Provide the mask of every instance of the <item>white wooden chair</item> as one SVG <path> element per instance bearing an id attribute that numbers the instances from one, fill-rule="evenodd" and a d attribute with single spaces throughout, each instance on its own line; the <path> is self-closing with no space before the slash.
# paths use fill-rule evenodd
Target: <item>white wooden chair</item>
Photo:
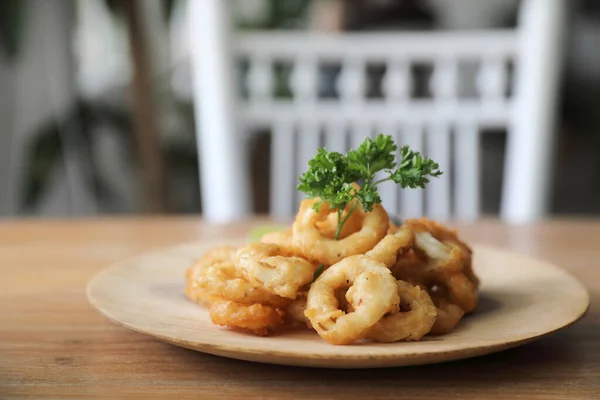
<path id="1" fill-rule="evenodd" d="M 484 128 L 505 127 L 508 133 L 501 211 L 502 218 L 510 222 L 527 222 L 543 217 L 547 211 L 552 162 L 554 117 L 560 71 L 565 4 L 563 0 L 523 0 L 518 29 L 469 32 L 380 33 L 351 33 L 336 35 L 313 34 L 306 32 L 235 33 L 230 31 L 227 3 L 220 0 L 190 1 L 192 64 L 205 215 L 208 220 L 224 222 L 245 216 L 251 208 L 244 148 L 245 130 L 260 126 L 272 129 L 271 206 L 273 216 L 291 216 L 302 196 L 295 189 L 298 177 L 306 168 L 317 147 L 324 146 L 331 150 L 344 151 L 377 132 L 394 135 L 401 144 L 408 144 L 439 162 L 444 175 L 432 181 L 425 191 L 411 190 L 400 191 L 392 185 L 380 188 L 384 204 L 391 214 L 403 216 L 428 216 L 441 219 L 474 219 L 480 214 L 480 133 Z M 327 62 L 340 64 L 341 68 L 337 84 L 338 99 L 324 99 L 317 94 L 319 67 Z M 274 99 L 272 65 L 282 61 L 292 67 L 291 83 L 293 99 Z M 475 98 L 461 98 L 457 90 L 460 67 L 465 61 L 480 65 L 476 83 L 478 94 Z M 411 97 L 413 85 L 411 70 L 415 64 L 427 64 L 433 68 L 429 86 L 431 95 L 424 98 Z M 382 64 L 386 68 L 381 87 L 384 95 L 379 98 L 365 98 L 366 65 Z M 233 62 L 241 58 L 249 62 L 248 99 L 241 99 L 236 96 Z M 514 66 L 513 96 L 506 96 L 509 63 Z"/>

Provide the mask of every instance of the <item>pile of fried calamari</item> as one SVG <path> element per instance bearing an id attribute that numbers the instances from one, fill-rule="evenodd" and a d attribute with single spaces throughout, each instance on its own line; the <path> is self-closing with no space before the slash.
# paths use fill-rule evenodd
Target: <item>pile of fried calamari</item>
<path id="1" fill-rule="evenodd" d="M 317 212 L 312 206 L 317 199 L 307 199 L 302 202 L 292 227 L 288 231 L 266 233 L 258 243 L 252 243 L 242 248 L 218 247 L 203 255 L 186 273 L 186 295 L 193 300 L 209 308 L 212 323 L 261 335 L 268 335 L 291 325 L 313 329 L 327 342 L 338 345 L 349 344 L 359 340 L 388 342 L 421 340 L 426 334 L 444 334 L 453 330 L 465 314 L 473 311 L 477 307 L 479 281 L 472 269 L 472 251 L 456 234 L 440 224 L 424 219 L 407 220 L 399 227 L 391 223 L 387 213 L 381 205 L 376 205 L 370 213 L 358 209 L 350 215 L 336 241 L 335 238 L 338 215 L 323 204 Z"/>

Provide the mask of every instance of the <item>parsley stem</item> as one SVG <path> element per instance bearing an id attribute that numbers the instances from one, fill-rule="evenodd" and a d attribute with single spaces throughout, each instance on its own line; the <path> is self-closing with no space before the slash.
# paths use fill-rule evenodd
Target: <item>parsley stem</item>
<path id="1" fill-rule="evenodd" d="M 341 233 L 341 229 L 343 224 L 341 223 L 340 223 L 342 215 L 343 208 L 342 210 L 341 208 L 337 210 L 337 220 L 338 222 L 336 231 L 335 236 L 335 240 L 338 240 Z"/>
<path id="2" fill-rule="evenodd" d="M 377 181 L 372 184 L 374 186 L 375 186 L 383 182 L 391 180 L 391 177 L 386 177 L 388 178 L 384 178 Z"/>
<path id="3" fill-rule="evenodd" d="M 341 217 L 342 209 L 338 209 L 338 225 L 335 236 L 335 240 L 339 240 L 339 236 L 340 236 L 343 225 L 346 223 L 350 216 L 352 214 L 359 203 L 358 199 L 354 203 L 344 218 L 340 221 Z"/>

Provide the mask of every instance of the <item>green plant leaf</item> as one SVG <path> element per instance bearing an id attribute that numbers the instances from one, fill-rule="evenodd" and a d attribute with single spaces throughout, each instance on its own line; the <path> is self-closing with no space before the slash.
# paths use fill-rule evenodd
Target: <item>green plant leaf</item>
<path id="1" fill-rule="evenodd" d="M 122 14 L 122 0 L 105 0 L 105 3 L 107 7 L 113 14 L 117 16 L 121 16 Z"/>
<path id="2" fill-rule="evenodd" d="M 22 31 L 24 31 L 25 19 L 25 8 L 28 2 L 21 0 L 2 0 L 0 3 L 0 45 L 4 53 L 10 58 L 14 58 L 18 56 L 20 48 Z"/>
<path id="3" fill-rule="evenodd" d="M 316 269 L 314 273 L 313 279 L 311 283 L 315 282 L 323 272 L 324 270 L 324 265 L 322 264 L 320 264 Z"/>
<path id="4" fill-rule="evenodd" d="M 177 3 L 177 0 L 161 0 L 161 4 L 163 16 L 164 16 L 165 22 L 169 23 L 173 14 L 174 9 Z M 123 9 L 123 1 L 137 1 L 135 0 L 105 0 L 106 6 L 114 15 L 118 17 L 122 16 Z M 140 0 L 143 1 L 148 1 L 146 0 Z"/>
<path id="5" fill-rule="evenodd" d="M 171 20 L 174 10 L 175 7 L 177 3 L 177 0 L 162 0 L 163 13 L 164 19 L 165 17 L 165 22 L 169 23 Z"/>
<path id="6" fill-rule="evenodd" d="M 29 157 L 29 162 L 26 168 L 24 180 L 24 187 L 21 204 L 25 211 L 30 211 L 37 206 L 42 195 L 46 189 L 57 166 L 60 162 L 62 158 L 62 147 L 60 137 L 59 126 L 55 123 L 50 123 L 43 127 L 34 138 L 30 145 Z"/>

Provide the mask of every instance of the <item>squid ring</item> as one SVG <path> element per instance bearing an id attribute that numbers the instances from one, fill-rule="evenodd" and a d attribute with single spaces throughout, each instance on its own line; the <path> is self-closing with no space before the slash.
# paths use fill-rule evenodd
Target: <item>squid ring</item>
<path id="1" fill-rule="evenodd" d="M 361 255 L 349 257 L 333 265 L 322 273 L 311 286 L 308 292 L 305 315 L 310 321 L 312 326 L 323 339 L 332 344 L 338 345 L 349 344 L 364 337 L 368 330 L 380 320 L 383 315 L 389 312 L 397 311 L 400 300 L 398 294 L 396 282 L 388 268 L 383 264 Z M 339 308 L 339 303 L 336 297 L 336 291 L 341 288 L 349 288 L 346 294 L 346 298 L 352 307 L 352 311 L 347 313 Z"/>
<path id="2" fill-rule="evenodd" d="M 257 304 L 242 304 L 227 300 L 220 299 L 213 302 L 210 307 L 210 313 L 211 319 L 215 324 L 229 327 L 230 328 L 248 330 L 256 335 L 265 336 L 271 331 L 275 329 L 283 323 L 284 312 L 274 307 Z"/>
<path id="3" fill-rule="evenodd" d="M 400 307 L 399 311 L 384 317 L 370 329 L 367 338 L 380 342 L 394 342 L 402 340 L 412 341 L 419 340 L 428 333 L 429 333 L 437 318 L 437 310 L 435 306 L 427 292 L 418 286 L 414 286 L 404 281 L 399 280 L 396 282 L 398 294 L 400 298 Z"/>
<path id="4" fill-rule="evenodd" d="M 406 249 L 410 249 L 413 243 L 414 236 L 410 230 L 404 228 L 400 228 L 395 233 L 386 235 L 377 245 L 364 254 L 366 256 L 383 263 L 389 268 L 393 267 L 398 261 L 398 257 L 400 252 Z"/>
<path id="5" fill-rule="evenodd" d="M 330 208 L 328 203 L 325 203 L 321 206 L 320 215 L 327 215 L 321 220 L 316 222 L 315 225 L 323 237 L 334 239 L 337 230 L 338 220 L 337 212 L 333 212 Z M 353 212 L 348 218 L 341 230 L 338 239 L 343 239 L 352 234 L 360 230 L 363 222 L 364 213 Z M 346 218 L 352 205 L 348 204 L 346 208 L 341 215 L 342 218 Z"/>
<path id="6" fill-rule="evenodd" d="M 459 248 L 461 253 L 461 257 L 463 260 L 463 272 L 472 283 L 477 287 L 479 286 L 479 279 L 475 274 L 472 268 L 472 249 L 464 242 L 459 239 L 456 231 L 450 229 L 439 223 L 424 218 L 420 219 L 413 219 L 405 221 L 405 225 L 419 236 L 418 233 L 425 232 L 429 233 L 434 238 L 443 243 L 453 248 Z"/>
<path id="7" fill-rule="evenodd" d="M 423 282 L 426 286 L 437 285 L 443 286 L 446 289 L 449 301 L 459 306 L 467 313 L 472 311 L 478 306 L 478 294 L 477 292 L 478 282 L 477 278 L 469 279 L 469 275 L 474 275 L 470 266 L 471 260 L 470 252 L 468 252 L 456 242 L 441 242 L 429 232 L 420 232 L 415 234 L 415 243 L 416 247 L 424 252 L 431 260 L 430 264 L 419 270 L 417 280 Z"/>
<path id="8" fill-rule="evenodd" d="M 386 210 L 380 205 L 375 205 L 372 212 L 365 213 L 360 207 L 353 212 L 363 214 L 362 225 L 359 231 L 351 234 L 343 239 L 337 240 L 325 237 L 320 232 L 316 225 L 320 218 L 320 214 L 311 207 L 319 199 L 304 199 L 296 219 L 292 227 L 293 231 L 292 239 L 295 246 L 301 250 L 308 258 L 326 266 L 330 266 L 347 257 L 354 255 L 363 254 L 370 250 L 385 236 L 389 226 L 389 220 Z"/>
<path id="9" fill-rule="evenodd" d="M 478 306 L 478 293 L 476 285 L 463 273 L 455 273 L 451 274 L 443 274 L 435 279 L 446 288 L 449 301 L 459 306 L 467 313 L 471 312 Z"/>
<path id="10" fill-rule="evenodd" d="M 255 286 L 273 294 L 287 298 L 293 299 L 297 297 L 299 289 L 312 281 L 314 277 L 315 266 L 303 258 L 294 256 L 292 251 L 276 244 L 262 243 L 254 243 L 238 250 L 235 259 L 238 266 L 248 281 Z"/>
<path id="11" fill-rule="evenodd" d="M 231 261 L 222 262 L 214 264 L 203 269 L 196 277 L 193 284 L 198 290 L 213 298 L 220 298 L 244 304 L 251 304 L 256 303 L 278 307 L 286 306 L 290 301 L 264 290 L 257 288 L 252 285 L 242 276 L 240 272 Z"/>
<path id="12" fill-rule="evenodd" d="M 292 237 L 292 232 L 291 228 L 284 231 L 277 231 L 269 232 L 265 234 L 260 238 L 259 242 L 263 243 L 267 243 L 274 244 L 287 248 L 293 248 Z"/>
<path id="13" fill-rule="evenodd" d="M 310 322 L 305 315 L 307 300 L 306 294 L 302 294 L 295 299 L 290 304 L 285 310 L 286 315 L 286 319 L 293 325 L 302 326 L 312 329 Z"/>
<path id="14" fill-rule="evenodd" d="M 231 261 L 232 257 L 235 253 L 236 249 L 230 246 L 219 246 L 207 252 L 195 262 L 192 266 L 188 268 L 185 275 L 186 279 L 186 285 L 185 292 L 188 297 L 193 301 L 206 305 L 210 304 L 212 301 L 214 296 L 209 293 L 198 285 L 197 278 L 204 273 L 203 271 L 209 266 L 218 263 Z"/>
<path id="15" fill-rule="evenodd" d="M 433 300 L 436 305 L 438 316 L 431 330 L 430 334 L 445 334 L 451 332 L 458 324 L 464 315 L 465 313 L 463 309 L 441 297 L 435 297 L 434 295 Z"/>

